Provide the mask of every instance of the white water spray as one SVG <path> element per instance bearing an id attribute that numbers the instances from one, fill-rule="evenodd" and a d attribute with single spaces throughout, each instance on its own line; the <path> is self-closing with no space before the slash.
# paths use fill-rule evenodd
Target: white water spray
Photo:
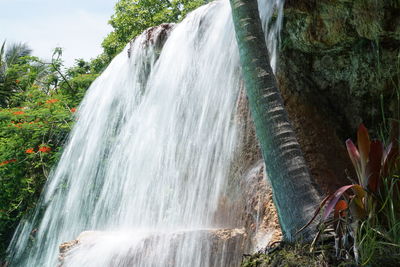
<path id="1" fill-rule="evenodd" d="M 209 231 L 230 225 L 215 225 L 215 215 L 222 194 L 226 194 L 231 166 L 237 143 L 239 130 L 235 119 L 237 98 L 239 93 L 240 73 L 238 53 L 228 1 L 217 1 L 197 9 L 173 29 L 159 56 L 158 48 L 148 40 L 149 34 L 140 35 L 132 45 L 129 59 L 127 55 L 128 47 L 116 57 L 104 73 L 92 84 L 79 109 L 78 119 L 59 163 L 48 183 L 34 217 L 19 226 L 10 248 L 12 266 L 57 266 L 58 246 L 63 242 L 75 239 L 82 231 L 97 230 L 96 239 L 88 236 L 86 245 L 82 246 L 64 262 L 64 266 L 183 266 L 201 267 L 214 266 L 232 266 L 239 263 L 243 247 L 238 246 L 238 251 L 227 251 L 227 244 L 219 241 L 216 251 Z M 260 0 L 260 10 L 271 10 L 276 3 L 282 12 L 282 1 Z M 276 42 L 270 41 L 272 64 L 276 61 Z M 272 12 L 261 12 L 265 26 L 270 21 Z M 276 40 L 277 27 L 267 35 L 267 40 Z M 276 21 L 281 23 L 281 11 Z"/>

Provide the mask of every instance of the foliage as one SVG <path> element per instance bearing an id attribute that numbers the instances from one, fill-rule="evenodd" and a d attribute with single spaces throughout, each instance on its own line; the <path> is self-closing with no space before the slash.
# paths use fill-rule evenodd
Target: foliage
<path id="1" fill-rule="evenodd" d="M 74 114 L 86 90 L 98 75 L 90 72 L 90 64 L 81 59 L 76 60 L 76 65 L 64 71 L 61 57 L 62 49 L 56 49 L 51 62 L 44 62 L 35 57 L 25 55 L 17 59 L 13 64 L 7 63 L 7 79 L 13 79 L 19 90 L 11 90 L 7 87 L 12 83 L 4 83 L 5 91 L 11 92 L 8 96 L 7 101 L 0 110 L 0 257 L 4 256 L 5 250 L 20 219 L 34 207 L 44 184 L 52 167 L 59 158 L 63 143 L 72 127 Z"/>
<path id="2" fill-rule="evenodd" d="M 32 51 L 24 44 L 12 44 L 6 51 L 5 46 L 6 42 L 4 41 L 0 49 L 0 107 L 4 107 L 8 105 L 12 95 L 21 90 L 20 80 L 21 74 L 25 73 L 26 71 L 23 66 L 27 66 L 23 64 L 29 58 L 27 57 Z"/>
<path id="3" fill-rule="evenodd" d="M 360 126 L 357 133 L 357 147 L 349 138 L 346 142 L 347 150 L 357 175 L 358 182 L 350 185 L 343 186 L 323 200 L 315 215 L 319 213 L 322 207 L 326 206 L 322 216 L 321 229 L 315 240 L 319 238 L 322 231 L 331 232 L 335 235 L 336 256 L 340 257 L 353 255 L 356 262 L 363 265 L 376 264 L 382 259 L 393 259 L 397 262 L 400 258 L 400 203 L 399 154 L 398 125 L 395 121 L 392 126 L 393 132 L 391 141 L 385 150 L 383 143 L 377 139 L 371 141 L 367 130 L 364 125 Z M 333 212 L 333 218 L 329 217 Z"/>
<path id="4" fill-rule="evenodd" d="M 313 249 L 310 244 L 302 244 L 298 243 L 292 244 L 281 243 L 278 247 L 269 247 L 264 251 L 260 251 L 257 253 L 250 255 L 244 255 L 241 265 L 243 267 L 256 267 L 279 266 L 288 266 L 293 267 L 297 266 L 301 267 L 306 266 L 322 267 L 331 266 L 354 266 L 348 261 L 343 261 L 339 262 L 335 257 L 333 247 L 329 244 L 320 245 Z"/>

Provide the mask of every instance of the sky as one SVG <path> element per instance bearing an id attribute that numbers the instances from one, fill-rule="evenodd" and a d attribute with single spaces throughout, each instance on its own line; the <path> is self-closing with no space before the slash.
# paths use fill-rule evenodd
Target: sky
<path id="1" fill-rule="evenodd" d="M 114 10 L 114 6 L 117 0 L 0 0 L 0 43 L 2 43 L 5 39 L 7 43 L 20 42 L 28 44 L 33 51 L 33 55 L 41 58 L 47 60 L 51 58 L 54 47 L 63 47 L 63 57 L 66 66 L 72 66 L 75 59 L 80 58 L 87 60 L 94 58 L 102 52 L 101 43 L 104 38 L 112 29 L 108 22 Z"/>

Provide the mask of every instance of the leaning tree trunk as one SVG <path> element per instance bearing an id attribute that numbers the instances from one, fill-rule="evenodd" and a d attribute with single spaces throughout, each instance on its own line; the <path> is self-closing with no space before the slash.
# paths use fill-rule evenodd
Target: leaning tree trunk
<path id="1" fill-rule="evenodd" d="M 269 62 L 268 52 L 259 14 L 257 0 L 230 0 L 237 41 L 239 48 L 241 64 L 251 112 L 255 125 L 257 137 L 260 143 L 267 173 L 270 180 L 281 227 L 286 241 L 302 240 L 309 240 L 315 229 L 309 228 L 296 237 L 295 233 L 310 220 L 318 204 L 320 198 L 311 181 L 311 177 L 300 147 L 288 117 L 285 107 Z"/>

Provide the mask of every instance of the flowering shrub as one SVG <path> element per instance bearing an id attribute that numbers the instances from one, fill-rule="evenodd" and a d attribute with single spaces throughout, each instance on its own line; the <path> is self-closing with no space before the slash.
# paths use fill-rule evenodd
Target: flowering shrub
<path id="1" fill-rule="evenodd" d="M 60 149 L 73 124 L 73 116 L 70 111 L 68 101 L 64 101 L 61 94 L 58 101 L 50 101 L 51 105 L 37 105 L 36 102 L 45 102 L 49 100 L 46 94 L 38 92 L 36 88 L 29 88 L 27 92 L 18 95 L 26 100 L 24 110 L 17 108 L 0 109 L 0 225 L 0 251 L 5 249 L 19 220 L 34 207 L 51 168 L 57 161 Z M 28 96 L 28 92 L 35 96 Z"/>
<path id="2" fill-rule="evenodd" d="M 40 152 L 47 153 L 51 152 L 51 148 L 47 146 L 41 146 L 38 151 Z"/>
<path id="3" fill-rule="evenodd" d="M 91 74 L 84 78 L 86 87 L 78 87 L 79 83 L 72 83 L 73 88 L 68 88 L 64 82 L 60 81 L 54 82 L 53 72 L 41 79 L 29 79 L 25 77 L 35 77 L 35 73 L 23 73 L 24 78 L 18 78 L 21 90 L 10 98 L 8 102 L 9 106 L 0 108 L 0 265 L 6 249 L 16 227 L 21 218 L 33 209 L 46 181 L 51 168 L 55 165 L 59 157 L 62 146 L 74 123 L 74 113 L 89 85 L 96 78 L 98 74 Z M 27 71 L 35 71 L 34 66 L 23 68 Z M 71 81 L 75 77 L 69 77 Z"/>
<path id="4" fill-rule="evenodd" d="M 36 153 L 35 152 L 33 148 L 28 148 L 30 149 L 25 150 L 25 153 L 30 154 Z"/>
<path id="5" fill-rule="evenodd" d="M 16 159 L 10 159 L 12 160 L 8 160 L 1 162 L 0 161 L 0 166 L 1 166 L 14 162 L 16 162 Z"/>
<path id="6" fill-rule="evenodd" d="M 59 101 L 58 99 L 48 99 L 50 100 L 46 100 L 47 105 L 48 104 L 52 104 L 55 103 Z"/>

